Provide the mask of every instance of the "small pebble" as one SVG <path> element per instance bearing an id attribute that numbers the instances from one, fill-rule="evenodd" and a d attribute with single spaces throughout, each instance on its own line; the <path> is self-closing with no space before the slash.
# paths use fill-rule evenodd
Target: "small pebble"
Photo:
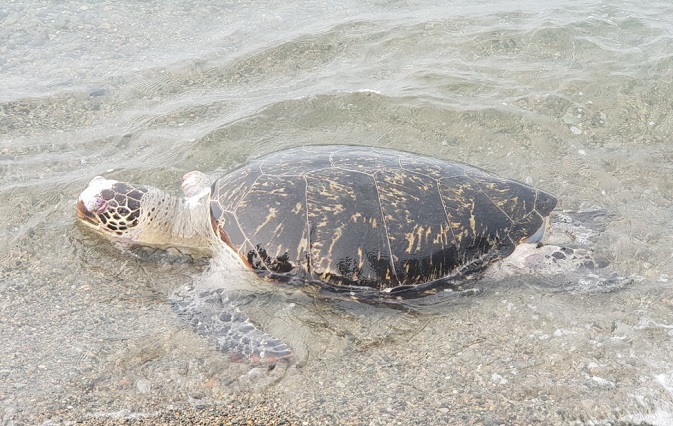
<path id="1" fill-rule="evenodd" d="M 102 95 L 106 94 L 106 90 L 102 88 L 98 89 L 96 89 L 89 92 L 89 96 L 94 97 L 102 96 Z"/>
<path id="2" fill-rule="evenodd" d="M 142 393 L 148 393 L 151 389 L 151 384 L 149 380 L 145 379 L 141 379 L 137 381 L 136 385 L 138 390 Z"/>

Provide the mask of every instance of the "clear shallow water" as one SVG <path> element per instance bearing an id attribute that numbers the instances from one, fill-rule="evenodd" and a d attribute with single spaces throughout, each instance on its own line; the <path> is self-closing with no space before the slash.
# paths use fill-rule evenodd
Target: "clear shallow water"
<path id="1" fill-rule="evenodd" d="M 0 401 L 4 422 L 27 422 L 65 415 L 154 412 L 175 405 L 227 401 L 232 394 L 261 393 L 310 424 L 546 423 L 557 424 L 643 420 L 660 425 L 673 423 L 673 289 L 673 178 L 673 44 L 672 7 L 666 2 L 557 2 L 545 7 L 536 2 L 468 2 L 448 8 L 420 2 L 382 2 L 146 3 L 11 3 L 0 6 L 0 233 L 5 244 L 0 247 Z M 416 314 L 391 309 L 316 302 L 304 293 L 247 283 L 259 295 L 245 311 L 265 328 L 293 345 L 298 357 L 269 373 L 229 362 L 177 321 L 166 302 L 169 292 L 198 278 L 205 266 L 160 258 L 142 260 L 102 243 L 75 225 L 74 202 L 91 177 L 98 174 L 156 185 L 177 192 L 180 177 L 188 170 L 227 171 L 251 158 L 287 147 L 315 143 L 353 143 L 390 147 L 471 163 L 504 176 L 528 182 L 557 194 L 564 209 L 600 206 L 614 215 L 594 245 L 621 274 L 642 277 L 628 288 L 613 293 L 558 291 L 564 284 L 530 276 L 484 285 L 479 297 L 442 300 Z"/>

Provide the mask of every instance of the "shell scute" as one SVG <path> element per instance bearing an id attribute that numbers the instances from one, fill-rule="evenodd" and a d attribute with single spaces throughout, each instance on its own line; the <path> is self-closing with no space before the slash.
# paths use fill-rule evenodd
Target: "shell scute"
<path id="1" fill-rule="evenodd" d="M 516 182 L 485 175 L 482 173 L 473 173 L 468 176 L 484 194 L 489 198 L 492 203 L 509 216 L 512 220 L 517 221 L 523 218 L 536 209 L 535 205 L 537 197 L 537 191 L 523 184 Z"/>
<path id="2" fill-rule="evenodd" d="M 450 222 L 450 226 L 455 236 L 455 245 L 458 251 L 467 259 L 473 259 L 497 246 L 506 239 L 507 234 L 514 223 L 506 213 L 495 205 L 489 197 L 477 187 L 471 178 L 465 176 L 442 179 L 439 189 Z"/>
<path id="3" fill-rule="evenodd" d="M 307 217 L 310 228 L 310 259 L 313 273 L 320 276 L 326 273 L 333 277 L 340 277 L 344 282 L 365 283 L 369 286 L 379 286 L 379 277 L 388 273 L 392 268 L 387 240 L 384 230 L 376 225 L 382 222 L 382 216 L 376 188 L 373 177 L 368 174 L 340 169 L 329 169 L 318 175 L 310 172 L 307 176 Z"/>
<path id="4" fill-rule="evenodd" d="M 380 202 L 384 215 L 396 276 L 401 283 L 414 283 L 431 281 L 446 275 L 446 271 L 458 265 L 454 245 L 454 240 L 440 195 L 436 180 L 425 175 L 410 173 L 398 168 L 377 174 L 377 184 Z"/>

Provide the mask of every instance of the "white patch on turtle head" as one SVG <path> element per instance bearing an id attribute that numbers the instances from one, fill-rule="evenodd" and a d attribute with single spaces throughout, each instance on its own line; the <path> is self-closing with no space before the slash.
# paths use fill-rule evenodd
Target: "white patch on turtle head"
<path id="1" fill-rule="evenodd" d="M 119 181 L 106 179 L 101 176 L 95 176 L 90 182 L 86 189 L 80 194 L 79 199 L 83 204 L 86 209 L 90 212 L 101 213 L 103 208 L 101 204 L 105 204 L 105 200 L 100 195 L 103 190 L 112 188 L 114 184 Z"/>
<path id="2" fill-rule="evenodd" d="M 77 204 L 77 216 L 80 221 L 90 227 L 100 232 L 102 223 L 98 216 L 106 210 L 108 203 L 101 195 L 104 190 L 111 190 L 114 185 L 119 181 L 106 179 L 101 176 L 95 176 L 90 182 L 83 192 L 79 196 Z"/>

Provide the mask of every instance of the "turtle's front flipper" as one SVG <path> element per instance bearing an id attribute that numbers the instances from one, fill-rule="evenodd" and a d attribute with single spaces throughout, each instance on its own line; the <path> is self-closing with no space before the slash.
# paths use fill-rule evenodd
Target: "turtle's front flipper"
<path id="1" fill-rule="evenodd" d="M 198 292 L 191 290 L 189 295 L 179 295 L 180 299 L 173 302 L 173 308 L 184 321 L 188 323 L 200 334 L 209 338 L 215 345 L 217 349 L 229 355 L 233 361 L 240 361 L 256 363 L 272 363 L 281 359 L 290 357 L 292 353 L 287 345 L 260 330 L 243 315 L 238 308 L 238 304 L 233 301 L 220 289 Z"/>

